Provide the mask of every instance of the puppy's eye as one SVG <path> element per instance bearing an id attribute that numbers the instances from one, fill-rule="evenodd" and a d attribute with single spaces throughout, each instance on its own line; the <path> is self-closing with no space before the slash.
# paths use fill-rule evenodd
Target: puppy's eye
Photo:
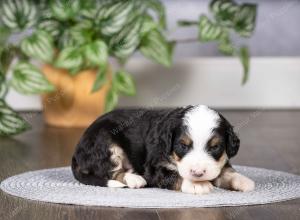
<path id="1" fill-rule="evenodd" d="M 209 147 L 212 149 L 215 149 L 219 147 L 219 145 L 214 145 Z"/>
<path id="2" fill-rule="evenodd" d="M 182 149 L 187 150 L 188 150 L 190 146 L 186 144 L 182 143 L 180 144 Z"/>
<path id="3" fill-rule="evenodd" d="M 217 137 L 213 137 L 215 138 L 212 138 L 208 144 L 211 149 L 215 149 L 219 147 L 220 141 L 221 140 Z"/>
<path id="4" fill-rule="evenodd" d="M 181 143 L 181 147 L 184 148 L 188 148 L 188 145 Z"/>

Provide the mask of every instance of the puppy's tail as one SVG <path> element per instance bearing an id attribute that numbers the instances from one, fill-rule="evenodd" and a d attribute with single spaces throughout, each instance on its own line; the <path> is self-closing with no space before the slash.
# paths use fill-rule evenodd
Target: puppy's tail
<path id="1" fill-rule="evenodd" d="M 107 178 L 104 178 L 101 176 L 96 175 L 92 170 L 87 169 L 80 167 L 75 157 L 73 157 L 72 160 L 72 166 L 71 166 L 74 177 L 80 182 L 87 185 L 102 186 L 107 186 L 108 180 Z"/>

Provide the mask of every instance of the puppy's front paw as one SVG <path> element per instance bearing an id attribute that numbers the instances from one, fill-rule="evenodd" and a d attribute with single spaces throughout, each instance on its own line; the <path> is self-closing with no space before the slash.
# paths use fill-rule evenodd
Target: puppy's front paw
<path id="1" fill-rule="evenodd" d="M 181 186 L 181 191 L 185 193 L 198 194 L 206 194 L 210 192 L 213 188 L 213 186 L 209 181 L 197 182 L 193 182 L 184 179 Z"/>
<path id="2" fill-rule="evenodd" d="M 131 173 L 126 173 L 124 177 L 124 181 L 129 188 L 140 188 L 144 187 L 147 183 L 145 179 L 142 176 Z"/>
<path id="3" fill-rule="evenodd" d="M 247 177 L 242 175 L 238 173 L 236 173 L 232 176 L 231 180 L 231 184 L 230 184 L 233 189 L 237 191 L 248 192 L 254 190 L 255 186 L 255 185 L 254 181 L 253 181 Z"/>

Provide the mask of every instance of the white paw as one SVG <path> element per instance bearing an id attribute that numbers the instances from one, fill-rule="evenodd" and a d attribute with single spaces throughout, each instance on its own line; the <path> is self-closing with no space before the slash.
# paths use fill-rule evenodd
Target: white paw
<path id="1" fill-rule="evenodd" d="M 213 188 L 213 185 L 208 181 L 197 182 L 193 182 L 184 179 L 181 186 L 181 191 L 185 193 L 198 194 L 206 194 L 210 192 Z"/>
<path id="2" fill-rule="evenodd" d="M 119 181 L 113 180 L 109 180 L 107 183 L 107 187 L 114 188 L 121 188 L 126 187 L 126 185 Z"/>
<path id="3" fill-rule="evenodd" d="M 244 176 L 238 173 L 235 173 L 231 180 L 231 185 L 233 189 L 238 191 L 247 192 L 254 190 L 255 186 L 255 185 L 254 181 L 253 181 L 247 177 Z"/>
<path id="4" fill-rule="evenodd" d="M 141 188 L 147 184 L 146 180 L 142 177 L 142 176 L 131 173 L 126 173 L 124 177 L 124 181 L 129 188 Z"/>

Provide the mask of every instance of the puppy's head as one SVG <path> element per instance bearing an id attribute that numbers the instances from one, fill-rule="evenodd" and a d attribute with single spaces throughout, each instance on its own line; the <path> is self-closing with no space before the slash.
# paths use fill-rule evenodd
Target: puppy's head
<path id="1" fill-rule="evenodd" d="M 176 130 L 173 142 L 173 149 L 172 156 L 176 162 L 179 173 L 182 177 L 194 181 L 214 180 L 220 173 L 228 159 L 236 155 L 239 148 L 239 140 L 236 134 L 234 133 L 233 128 L 225 118 L 215 111 L 206 106 L 200 105 L 190 109 L 184 114 L 182 126 Z"/>

